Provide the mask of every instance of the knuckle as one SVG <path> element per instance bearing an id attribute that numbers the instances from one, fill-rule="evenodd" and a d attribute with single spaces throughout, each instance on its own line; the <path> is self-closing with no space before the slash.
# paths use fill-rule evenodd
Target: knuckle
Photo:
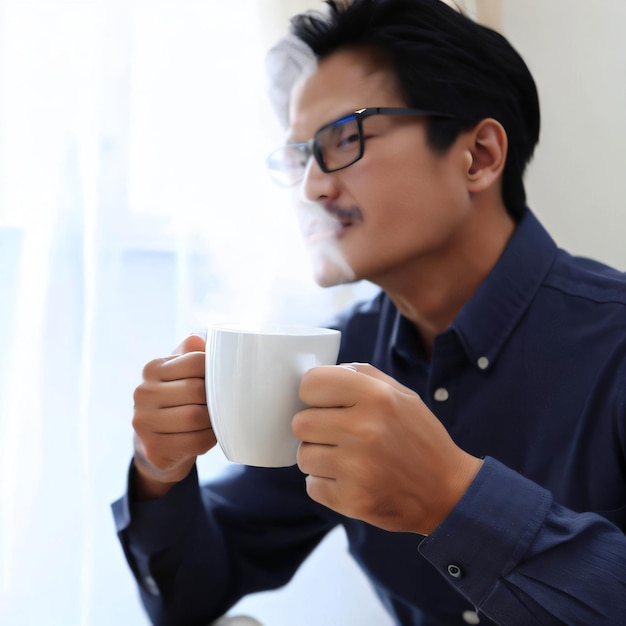
<path id="1" fill-rule="evenodd" d="M 397 395 L 394 389 L 387 385 L 382 384 L 373 386 L 368 402 L 373 415 L 378 415 L 381 419 L 375 422 L 380 426 L 393 415 L 398 411 L 398 402 Z"/>
<path id="2" fill-rule="evenodd" d="M 135 407 L 142 406 L 146 397 L 148 394 L 145 384 L 141 383 L 138 387 L 136 387 L 133 393 L 133 401 Z"/>
<path id="3" fill-rule="evenodd" d="M 190 425 L 192 430 L 207 427 L 210 423 L 208 409 L 205 405 L 195 404 L 193 405 L 187 405 L 180 410 L 184 413 L 185 418 Z"/>
<path id="4" fill-rule="evenodd" d="M 307 470 L 308 465 L 307 462 L 309 456 L 308 451 L 309 446 L 305 442 L 301 442 L 298 447 L 296 456 L 297 464 L 300 469 L 303 473 L 308 473 Z"/>
<path id="5" fill-rule="evenodd" d="M 327 504 L 325 505 L 330 506 L 330 502 L 328 500 L 328 496 L 323 494 L 322 482 L 316 477 L 312 475 L 308 475 L 305 482 L 306 486 L 306 490 L 309 497 L 313 500 L 317 502 Z"/>
<path id="6" fill-rule="evenodd" d="M 159 404 L 155 399 L 158 394 L 159 388 L 157 384 L 148 382 L 145 382 L 136 387 L 133 393 L 133 402 L 136 411 L 145 408 L 154 406 Z"/>
<path id="7" fill-rule="evenodd" d="M 392 387 L 386 384 L 376 385 L 375 392 L 375 398 L 377 403 L 379 407 L 386 410 L 390 410 L 394 408 L 396 401 L 396 396 L 395 392 Z"/>
<path id="8" fill-rule="evenodd" d="M 300 382 L 300 388 L 301 392 L 308 392 L 314 390 L 319 386 L 325 383 L 328 377 L 333 375 L 335 371 L 334 366 L 327 366 L 320 365 L 309 368 L 303 375 Z"/>
<path id="9" fill-rule="evenodd" d="M 206 376 L 205 375 L 206 365 L 206 356 L 205 352 L 195 352 L 193 354 L 194 362 L 197 366 L 197 370 L 202 377 Z"/>
<path id="10" fill-rule="evenodd" d="M 379 446 L 381 442 L 386 435 L 387 422 L 386 417 L 387 413 L 384 411 L 375 413 L 373 416 L 355 422 L 353 426 L 353 434 L 360 446 L 364 446 L 366 450 Z"/>
<path id="11" fill-rule="evenodd" d="M 206 453 L 210 449 L 217 443 L 216 438 L 212 429 L 210 429 L 201 432 L 199 437 L 197 437 L 197 444 L 195 450 L 192 452 L 195 456 Z"/>
<path id="12" fill-rule="evenodd" d="M 148 412 L 136 409 L 133 414 L 131 422 L 132 427 L 139 437 L 150 431 L 148 424 L 151 420 Z M 145 445 L 145 442 L 141 442 Z"/>
<path id="13" fill-rule="evenodd" d="M 292 434 L 298 439 L 302 441 L 302 440 L 306 439 L 306 434 L 308 431 L 308 425 L 309 421 L 308 416 L 310 410 L 306 410 L 306 409 L 295 414 L 292 420 L 291 425 Z"/>
<path id="14" fill-rule="evenodd" d="M 144 381 L 155 380 L 159 380 L 158 372 L 164 361 L 164 358 L 158 358 L 150 361 L 145 365 L 142 371 L 142 376 Z"/>
<path id="15" fill-rule="evenodd" d="M 204 379 L 193 378 L 188 380 L 189 392 L 194 401 L 204 404 L 206 403 L 206 388 Z"/>

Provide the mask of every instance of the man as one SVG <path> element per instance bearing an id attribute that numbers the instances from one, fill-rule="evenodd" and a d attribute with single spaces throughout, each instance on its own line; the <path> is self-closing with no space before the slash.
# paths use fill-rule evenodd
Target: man
<path id="1" fill-rule="evenodd" d="M 282 586 L 330 529 L 342 523 L 353 553 L 398 625 L 463 624 L 467 611 L 476 610 L 481 624 L 620 624 L 626 610 L 626 277 L 621 272 L 561 252 L 526 206 L 522 176 L 539 136 L 539 108 L 534 82 L 522 60 L 503 38 L 435 0 L 358 0 L 330 3 L 328 15 L 308 14 L 292 20 L 292 34 L 312 50 L 318 62 L 294 86 L 289 105 L 289 142 L 267 160 L 276 177 L 302 191 L 305 231 L 319 284 L 365 279 L 381 286 L 381 295 L 342 314 L 332 325 L 343 330 L 339 366 L 313 368 L 303 377 L 300 394 L 308 408 L 294 416 L 292 430 L 300 442 L 297 467 L 271 470 L 241 467 L 200 488 L 194 459 L 215 445 L 204 393 L 204 340 L 193 335 L 170 357 L 149 362 L 135 396 L 136 451 L 127 496 L 114 505 L 119 534 L 151 618 L 158 624 L 207 624 L 249 592 Z"/>

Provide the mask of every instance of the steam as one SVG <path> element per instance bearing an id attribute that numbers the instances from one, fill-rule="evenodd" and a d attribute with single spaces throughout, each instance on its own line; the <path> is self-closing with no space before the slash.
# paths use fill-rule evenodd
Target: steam
<path id="1" fill-rule="evenodd" d="M 347 210 L 329 210 L 317 204 L 304 200 L 299 185 L 293 199 L 301 231 L 308 249 L 316 282 L 321 286 L 325 287 L 354 282 L 357 277 L 340 250 L 338 237 L 345 224 L 362 220 L 359 209 Z M 292 92 L 318 67 L 316 57 L 307 45 L 296 37 L 290 35 L 279 40 L 268 52 L 266 62 L 270 101 L 281 124 L 286 129 L 289 125 L 289 110 Z"/>
<path id="2" fill-rule="evenodd" d="M 321 286 L 325 287 L 354 282 L 356 278 L 355 274 L 339 247 L 338 235 L 343 228 L 342 222 L 336 217 L 320 205 L 307 201 L 301 196 L 295 199 L 300 228 L 309 252 L 316 282 Z"/>

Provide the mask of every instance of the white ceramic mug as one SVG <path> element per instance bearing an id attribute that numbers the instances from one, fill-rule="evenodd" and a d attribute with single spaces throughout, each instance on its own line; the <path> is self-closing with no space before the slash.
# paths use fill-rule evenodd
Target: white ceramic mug
<path id="1" fill-rule="evenodd" d="M 276 324 L 264 324 L 253 326 L 234 323 L 214 325 L 209 330 L 206 354 L 206 384 L 208 409 L 215 434 L 224 453 L 229 460 L 247 465 L 263 467 L 284 467 L 294 465 L 299 441 L 291 434 L 291 422 L 294 415 L 304 407 L 298 396 L 300 381 L 305 372 L 315 366 L 337 364 L 341 333 L 337 330 Z"/>

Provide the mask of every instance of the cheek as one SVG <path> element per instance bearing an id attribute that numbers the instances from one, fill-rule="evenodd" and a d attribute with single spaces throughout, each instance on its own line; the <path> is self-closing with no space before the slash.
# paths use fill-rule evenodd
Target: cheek
<path id="1" fill-rule="evenodd" d="M 363 207 L 367 222 L 375 222 L 377 227 L 383 227 L 391 220 L 396 222 L 405 220 L 407 226 L 416 220 L 425 221 L 445 219 L 463 206 L 468 198 L 464 188 L 448 168 L 415 162 L 398 159 L 388 163 L 385 167 L 368 168 L 363 171 L 354 187 L 358 190 L 359 206 Z"/>
<path id="2" fill-rule="evenodd" d="M 358 189 L 357 201 L 364 214 L 362 235 L 368 240 L 369 249 L 387 257 L 402 257 L 417 250 L 423 251 L 440 247 L 463 224 L 471 207 L 466 189 L 451 168 L 426 166 L 420 167 L 397 161 L 384 168 L 376 167 L 376 173 L 364 171 L 354 189 Z"/>

